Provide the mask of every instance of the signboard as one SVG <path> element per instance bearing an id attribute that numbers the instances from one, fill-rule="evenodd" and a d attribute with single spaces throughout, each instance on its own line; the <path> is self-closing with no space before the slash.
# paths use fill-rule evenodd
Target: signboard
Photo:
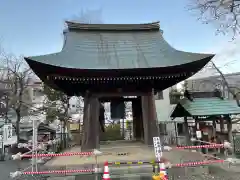
<path id="1" fill-rule="evenodd" d="M 12 124 L 5 124 L 3 127 L 3 141 L 10 141 L 12 138 L 12 132 L 13 128 Z"/>
<path id="2" fill-rule="evenodd" d="M 202 137 L 202 132 L 200 131 L 196 131 L 196 137 L 199 139 L 203 138 Z"/>
<path id="3" fill-rule="evenodd" d="M 154 146 L 155 154 L 157 160 L 160 161 L 160 160 L 162 156 L 162 151 L 160 139 L 159 137 L 153 137 L 153 142 Z"/>

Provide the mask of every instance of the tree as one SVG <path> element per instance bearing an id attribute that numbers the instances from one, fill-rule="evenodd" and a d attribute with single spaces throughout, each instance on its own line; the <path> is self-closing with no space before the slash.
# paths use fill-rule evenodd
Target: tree
<path id="1" fill-rule="evenodd" d="M 59 119 L 63 126 L 62 129 L 64 129 L 64 133 L 67 126 L 67 123 L 69 119 L 69 113 L 68 115 L 69 109 L 69 101 L 70 97 L 63 93 L 63 92 L 55 90 L 44 84 L 44 93 L 46 96 L 45 106 L 46 118 L 47 122 L 51 122 L 50 123 L 57 119 Z M 65 147 L 66 145 L 66 141 L 65 137 L 67 136 L 64 136 L 62 145 Z M 61 137 L 62 139 L 62 136 Z"/>
<path id="2" fill-rule="evenodd" d="M 16 120 L 15 127 L 17 138 L 17 144 L 19 141 L 19 134 L 20 128 L 19 126 L 22 116 L 27 113 L 28 109 L 31 105 L 30 105 L 28 100 L 29 100 L 28 92 L 29 82 L 32 77 L 32 72 L 31 70 L 26 64 L 22 57 L 17 57 L 11 54 L 5 53 L 2 48 L 0 52 L 1 73 L 0 82 L 5 85 L 6 88 L 7 86 L 7 91 L 5 93 L 5 100 L 6 112 L 12 109 L 15 111 L 16 115 Z M 12 121 L 7 118 L 7 112 L 5 118 L 5 122 L 10 122 Z"/>
<path id="3" fill-rule="evenodd" d="M 238 33 L 239 35 L 240 29 L 240 18 L 239 20 L 240 12 L 240 0 L 193 0 L 191 4 L 189 9 L 192 10 L 196 10 L 201 13 L 200 14 L 199 20 L 203 20 L 202 21 L 207 24 L 210 23 L 215 24 L 218 26 L 217 33 L 225 33 L 229 32 L 233 33 L 233 37 L 234 39 Z"/>
<path id="4" fill-rule="evenodd" d="M 59 118 L 60 120 L 64 120 L 67 118 L 69 107 L 69 101 L 70 97 L 63 93 L 63 92 L 55 90 L 44 84 L 44 93 L 46 96 L 45 108 L 46 110 L 47 120 L 48 122 L 52 122 L 56 119 Z"/>

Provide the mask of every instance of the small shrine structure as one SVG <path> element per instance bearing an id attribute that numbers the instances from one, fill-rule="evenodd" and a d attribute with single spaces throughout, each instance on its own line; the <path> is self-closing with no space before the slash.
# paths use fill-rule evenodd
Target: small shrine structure
<path id="1" fill-rule="evenodd" d="M 231 115 L 240 115 L 240 108 L 235 100 L 224 99 L 221 94 L 220 90 L 216 90 L 212 92 L 192 92 L 186 91 L 184 94 L 184 98 L 180 100 L 176 106 L 171 114 L 171 118 L 184 117 L 184 127 L 188 143 L 190 145 L 190 138 L 192 137 L 196 138 L 196 131 L 201 131 L 202 136 L 201 140 L 209 142 L 220 141 L 217 143 L 223 143 L 224 139 L 230 142 L 233 142 L 232 137 L 233 139 L 232 130 L 232 120 Z M 224 129 L 225 123 L 227 127 L 227 131 Z M 219 127 L 217 131 L 217 126 Z M 191 129 L 188 128 L 191 127 Z"/>

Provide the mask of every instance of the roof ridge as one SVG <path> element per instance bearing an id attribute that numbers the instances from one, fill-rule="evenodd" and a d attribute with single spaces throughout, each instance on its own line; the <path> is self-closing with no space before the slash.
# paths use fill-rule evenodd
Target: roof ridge
<path id="1" fill-rule="evenodd" d="M 106 30 L 116 30 L 114 31 L 122 30 L 120 31 L 129 30 L 160 30 L 160 26 L 159 21 L 149 23 L 133 24 L 95 24 L 85 23 L 70 21 L 65 21 L 67 25 L 69 30 Z"/>

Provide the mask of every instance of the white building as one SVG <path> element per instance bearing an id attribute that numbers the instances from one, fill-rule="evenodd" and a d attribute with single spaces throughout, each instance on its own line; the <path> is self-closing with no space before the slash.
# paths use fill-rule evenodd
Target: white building
<path id="1" fill-rule="evenodd" d="M 155 100 L 156 109 L 157 113 L 158 123 L 163 125 L 164 123 L 166 127 L 162 126 L 166 129 L 160 129 L 160 131 L 167 131 L 163 133 L 173 133 L 173 135 L 178 135 L 178 132 L 175 132 L 175 130 L 179 129 L 179 126 L 182 126 L 183 118 L 175 118 L 173 121 L 170 117 L 171 114 L 176 104 L 171 104 L 170 101 L 170 90 L 175 87 L 170 87 L 172 88 L 165 89 L 160 96 L 158 96 L 157 100 Z"/>
<path id="2" fill-rule="evenodd" d="M 202 91 L 200 92 L 213 91 L 214 89 L 218 89 L 222 91 L 222 95 L 226 98 L 230 98 L 231 99 L 233 98 L 231 94 L 229 92 L 220 75 L 214 75 L 216 76 L 212 76 L 201 78 L 190 79 L 186 81 L 187 83 L 187 89 L 191 91 Z M 224 76 L 230 87 L 236 92 L 240 92 L 240 74 L 239 72 L 237 73 L 225 74 Z"/>

